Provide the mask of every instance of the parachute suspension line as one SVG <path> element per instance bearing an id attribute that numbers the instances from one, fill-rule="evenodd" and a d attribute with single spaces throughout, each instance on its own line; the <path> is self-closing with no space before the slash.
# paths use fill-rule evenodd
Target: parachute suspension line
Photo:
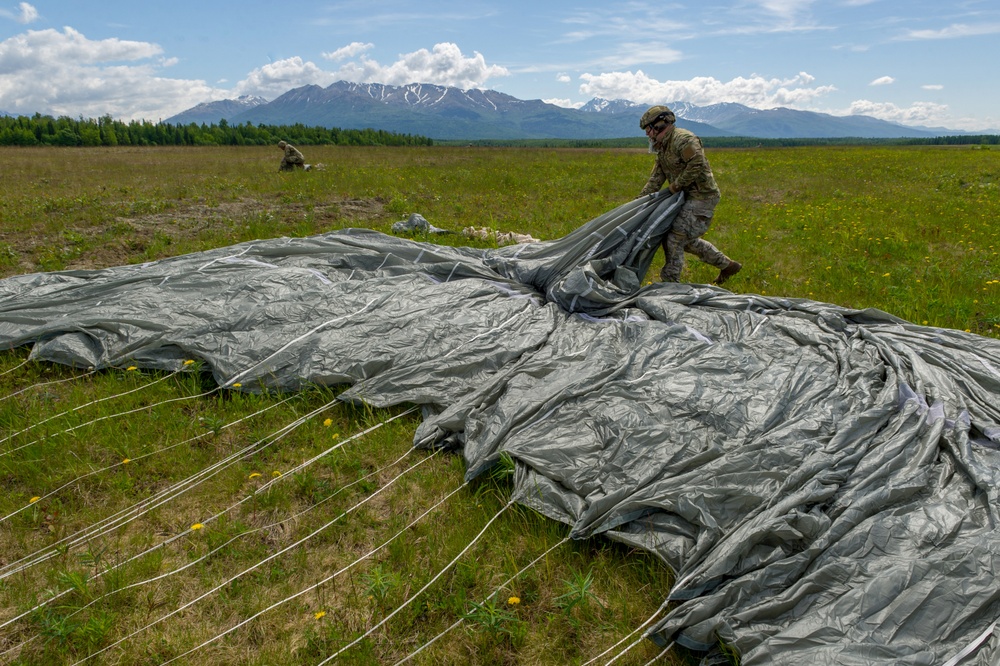
<path id="1" fill-rule="evenodd" d="M 331 453 L 335 450 L 354 440 L 362 437 L 374 431 L 395 420 L 415 412 L 419 407 L 415 406 L 399 414 L 393 416 L 343 440 L 328 449 L 305 461 L 285 473 L 285 475 L 292 475 L 297 473 Z M 271 485 L 279 481 L 284 475 L 270 480 L 257 489 L 254 493 L 258 494 L 270 488 Z"/>
<path id="2" fill-rule="evenodd" d="M 304 537 L 268 556 L 199 596 L 127 635 L 76 662 L 71 666 L 77 666 L 106 651 L 119 645 L 134 636 L 160 623 L 213 594 L 244 575 L 256 569 L 266 563 L 301 545 L 371 500 L 390 487 L 402 477 L 434 457 L 439 451 L 414 464 L 396 476 L 376 491 Z"/>
<path id="3" fill-rule="evenodd" d="M 468 486 L 468 482 L 464 482 L 441 499 L 380 545 L 346 565 L 331 575 L 271 605 L 243 620 L 221 633 L 205 641 L 197 646 L 162 663 L 158 666 L 165 666 L 202 648 L 216 641 L 266 613 L 323 585 L 379 552 L 460 491 Z M 433 453 L 431 457 L 441 451 L 439 450 Z"/>
<path id="4" fill-rule="evenodd" d="M 658 609 L 638 627 L 621 639 L 616 643 L 602 652 L 580 666 L 588 666 L 612 651 L 655 620 L 666 607 L 668 602 L 664 601 Z M 646 637 L 649 633 L 645 633 L 642 637 Z"/>
<path id="5" fill-rule="evenodd" d="M 569 540 L 568 536 L 564 538 L 549 548 L 495 589 L 491 594 L 486 597 L 485 602 L 496 596 L 499 592 L 537 563 L 555 549 L 564 544 Z M 398 666 L 410 660 L 439 639 L 441 638 L 464 622 L 465 618 L 460 616 L 454 623 L 399 661 L 392 666 Z"/>
<path id="6" fill-rule="evenodd" d="M 52 436 L 67 434 L 76 430 L 102 421 L 129 415 L 140 412 L 169 403 L 201 398 L 209 395 L 220 390 L 218 387 L 209 391 L 196 395 L 169 399 L 141 407 L 96 418 L 56 433 Z M 10 454 L 37 443 L 42 440 L 38 439 L 26 444 L 0 452 L 0 457 Z"/>
<path id="7" fill-rule="evenodd" d="M 674 642 L 671 642 L 659 653 L 643 666 L 650 666 L 666 655 L 674 646 Z"/>
<path id="8" fill-rule="evenodd" d="M 395 610 L 363 634 L 317 664 L 317 666 L 322 666 L 361 641 L 377 630 L 422 594 L 456 563 L 482 536 L 491 525 L 513 504 L 515 500 L 510 500 L 493 516 L 469 544 L 425 585 Z"/>
<path id="9" fill-rule="evenodd" d="M 48 553 L 43 556 L 39 555 L 44 549 L 10 564 L 0 569 L 0 579 L 23 570 L 57 554 L 57 547 L 68 541 L 67 547 L 71 547 L 91 538 L 103 535 L 130 522 L 156 508 L 165 504 L 224 470 L 242 459 L 258 453 L 282 438 L 303 422 L 337 401 L 333 400 L 326 405 L 286 425 L 274 433 L 255 442 L 179 482 L 132 506 L 102 520 L 87 528 L 47 546 Z M 31 557 L 38 557 L 36 561 L 11 569 Z"/>
<path id="10" fill-rule="evenodd" d="M 17 370 L 27 364 L 30 360 L 30 356 L 17 365 L 2 372 L 0 372 L 0 376 L 6 375 Z M 7 398 L 0 398 L 0 402 L 1 401 Z"/>
<path id="11" fill-rule="evenodd" d="M 167 578 L 209 558 L 213 555 L 238 539 L 300 517 L 325 503 L 344 491 L 396 465 L 413 452 L 412 448 L 391 463 L 379 469 L 375 470 L 340 488 L 315 504 L 285 519 L 240 533 L 198 558 L 178 568 L 148 579 L 127 585 L 97 598 L 69 614 L 68 619 L 92 605 L 119 592 L 138 587 Z M 119 563 L 96 573 L 92 579 L 96 579 L 169 544 L 192 532 L 189 528 Z M 41 608 L 70 592 L 73 588 L 68 588 L 19 615 L 1 624 L 1 629 Z M 249 500 L 253 495 L 248 496 L 224 510 L 202 521 L 201 525 L 207 525 Z M 259 414 L 292 399 L 293 396 L 257 412 Z M 1 653 L 1 656 L 25 644 L 29 641 L 25 641 Z M 360 433 L 345 440 L 344 444 L 359 437 Z M 291 475 L 284 475 L 278 478 L 285 478 Z"/>
<path id="12" fill-rule="evenodd" d="M 34 502 L 29 503 L 7 515 L 0 518 L 1 523 L 30 507 L 36 502 L 46 499 L 70 486 L 75 484 L 88 477 L 114 469 L 123 465 L 123 461 L 89 472 L 67 482 L 57 488 L 42 495 Z M 167 451 L 202 439 L 210 435 L 213 431 L 206 432 L 174 444 L 128 459 L 128 464 L 133 464 L 150 457 L 161 454 Z M 221 431 L 257 416 L 281 405 L 298 396 L 291 396 L 246 416 L 223 425 L 218 429 Z"/>
<path id="13" fill-rule="evenodd" d="M 151 382 L 118 394 L 97 399 L 51 416 L 31 425 L 0 440 L 0 444 L 4 443 L 38 426 L 55 419 L 80 410 L 98 403 L 110 400 L 143 390 L 172 377 L 182 371 L 176 371 Z M 0 454 L 4 455 L 10 451 Z"/>
<path id="14" fill-rule="evenodd" d="M 627 646 L 620 652 L 611 659 L 605 663 L 605 666 L 609 666 L 619 659 L 637 645 L 645 640 L 646 640 L 646 635 L 644 634 Z"/>
<path id="15" fill-rule="evenodd" d="M 0 402 L 34 389 L 56 384 L 68 382 L 87 377 L 96 374 L 97 370 L 91 370 L 83 374 L 71 377 L 39 383 L 29 386 L 2 397 L 0 397 Z M 1 373 L 1 376 L 18 369 L 30 361 L 26 360 L 15 367 Z"/>

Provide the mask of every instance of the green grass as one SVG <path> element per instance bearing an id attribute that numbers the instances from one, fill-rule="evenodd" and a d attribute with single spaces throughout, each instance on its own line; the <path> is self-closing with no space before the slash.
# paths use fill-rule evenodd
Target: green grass
<path id="1" fill-rule="evenodd" d="M 196 364 L 176 376 L 122 369 L 94 373 L 28 361 L 28 348 L 0 352 L 0 518 L 0 565 L 6 571 L 31 552 L 48 557 L 0 579 L 0 624 L 49 601 L 0 631 L 0 663 L 70 664 L 100 650 L 91 664 L 163 664 L 275 604 L 279 605 L 176 663 L 316 664 L 357 638 L 412 598 L 412 602 L 335 661 L 344 664 L 394 664 L 463 617 L 463 623 L 410 661 L 419 664 L 583 664 L 626 636 L 655 612 L 669 590 L 672 574 L 654 557 L 599 538 L 561 544 L 567 528 L 508 502 L 510 481 L 501 473 L 464 487 L 460 457 L 409 450 L 420 414 L 349 406 L 335 402 L 341 387 L 315 387 L 292 396 L 218 391 Z M 0 276 L 141 262 L 264 237 L 309 235 L 353 226 L 384 230 L 415 211 L 442 228 L 487 227 L 554 239 L 636 195 L 645 181 L 653 158 L 640 150 L 455 147 L 373 148 L 313 147 L 306 160 L 326 167 L 309 173 L 276 173 L 280 153 L 272 148 L 0 149 L 1 194 Z M 919 323 L 1000 336 L 1000 151 L 965 147 L 828 147 L 708 151 L 724 196 L 708 238 L 746 267 L 727 287 L 739 291 L 881 309 Z M 240 450 L 247 453 L 161 505 L 149 500 Z M 615 663 L 644 665 L 659 651 L 645 641 Z M 64 540 L 129 509 L 128 520 L 71 542 Z M 708 283 L 716 271 L 691 262 L 683 279 Z M 486 247 L 457 233 L 420 239 Z M 431 583 L 499 512 L 497 519 L 457 562 Z M 692 657 L 675 651 L 661 663 L 695 663 Z M 505 582 L 552 546 L 553 550 L 509 584 Z M 281 436 L 282 428 L 300 418 L 302 425 Z M 342 443 L 305 468 L 299 465 Z"/>

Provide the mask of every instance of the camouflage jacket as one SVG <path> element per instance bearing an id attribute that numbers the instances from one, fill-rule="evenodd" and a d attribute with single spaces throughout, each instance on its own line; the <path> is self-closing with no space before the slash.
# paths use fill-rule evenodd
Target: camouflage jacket
<path id="1" fill-rule="evenodd" d="M 286 144 L 284 150 L 284 160 L 289 163 L 304 163 L 304 157 L 302 153 L 291 144 Z"/>
<path id="2" fill-rule="evenodd" d="M 656 192 L 667 182 L 675 185 L 675 190 L 683 190 L 688 199 L 707 199 L 720 196 L 719 189 L 699 138 L 688 130 L 675 127 L 666 134 L 657 150 L 655 164 L 648 180 L 641 192 L 640 196 Z"/>

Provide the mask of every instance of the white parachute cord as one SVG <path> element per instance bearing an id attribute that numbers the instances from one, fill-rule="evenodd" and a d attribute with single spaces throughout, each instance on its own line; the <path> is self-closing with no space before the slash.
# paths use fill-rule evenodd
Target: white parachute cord
<path id="1" fill-rule="evenodd" d="M 619 659 L 621 657 L 646 639 L 646 635 L 644 633 L 643 635 L 624 648 L 624 649 L 611 659 L 605 663 L 605 666 L 609 666 Z"/>
<path id="2" fill-rule="evenodd" d="M 137 392 L 153 386 L 158 383 L 171 378 L 182 371 L 176 371 L 151 382 L 118 394 L 103 397 L 64 411 L 44 419 L 10 435 L 0 440 L 0 444 L 7 442 L 19 435 L 29 431 L 38 426 L 58 418 L 78 411 L 90 406 Z M 5 455 L 11 451 L 0 452 L 0 455 Z"/>
<path id="3" fill-rule="evenodd" d="M 317 664 L 317 666 L 323 666 L 345 651 L 373 633 L 406 607 L 417 598 L 441 577 L 445 573 L 480 539 L 485 531 L 515 502 L 511 500 L 498 511 L 487 523 L 472 541 L 447 565 L 426 584 L 395 610 L 363 634 Z"/>
<path id="4" fill-rule="evenodd" d="M 646 620 L 638 627 L 621 639 L 616 643 L 580 666 L 588 666 L 607 654 L 629 639 L 636 633 L 640 631 L 655 620 L 666 607 L 668 601 L 664 601 L 658 609 Z"/>
<path id="5" fill-rule="evenodd" d="M 0 402 L 34 389 L 55 384 L 68 382 L 83 378 L 96 374 L 97 370 L 91 370 L 83 374 L 71 377 L 39 383 L 29 386 L 2 397 L 0 397 Z M 0 376 L 16 370 L 29 361 L 25 360 L 23 363 L 0 374 Z"/>
<path id="6" fill-rule="evenodd" d="M 395 420 L 408 415 L 420 408 L 415 406 L 409 409 L 372 426 L 361 432 L 351 436 L 352 437 L 340 442 L 326 450 L 290 469 L 285 474 L 295 474 L 341 447 L 350 441 L 361 437 Z M 270 488 L 270 486 L 280 480 L 283 477 L 279 477 L 270 480 L 257 489 L 255 493 L 260 493 Z"/>
<path id="7" fill-rule="evenodd" d="M 180 567 L 148 579 L 130 584 L 97 598 L 67 615 L 66 619 L 70 618 L 94 604 L 126 590 L 135 588 L 165 579 L 208 559 L 213 555 L 237 540 L 255 533 L 298 518 L 317 508 L 346 490 L 398 464 L 416 449 L 411 449 L 388 465 L 373 471 L 340 488 L 310 507 L 288 517 L 270 524 L 248 530 L 236 535 L 200 557 Z M 139 553 L 116 565 L 97 573 L 92 579 L 96 579 L 141 557 L 167 545 L 191 533 L 192 529 L 188 529 Z M 24 613 L 1 624 L 0 629 L 44 606 L 73 590 L 69 588 Z M 211 517 L 202 521 L 202 525 L 207 525 L 250 499 L 250 495 Z M 35 636 L 0 653 L 1 656 L 37 638 Z M 353 436 L 344 442 L 358 438 Z"/>
<path id="8" fill-rule="evenodd" d="M 492 599 L 503 589 L 555 549 L 568 541 L 570 537 L 565 537 L 552 546 L 495 589 L 485 600 Z M 398 666 L 410 660 L 439 639 L 441 638 L 464 622 L 465 618 L 461 616 L 457 621 L 437 635 L 425 643 L 419 648 L 394 664 L 393 666 Z"/>
<path id="9" fill-rule="evenodd" d="M 101 571 L 94 575 L 92 579 L 96 579 L 102 576 L 128 564 L 135 560 L 170 544 L 186 535 L 191 533 L 191 529 L 187 529 L 145 550 L 130 557 L 115 565 Z M 37 610 L 38 610 L 59 598 L 72 591 L 72 588 L 68 588 L 60 592 L 56 593 L 51 597 L 17 616 L 0 623 L 0 629 L 1 629 L 28 615 Z M 298 396 L 291 396 L 278 403 L 269 406 L 252 414 L 230 423 L 222 427 L 225 428 L 235 425 L 243 421 L 270 410 L 281 405 Z M 203 524 L 207 524 L 242 503 L 243 500 L 225 511 L 219 513 L 203 522 Z M 168 449 L 198 439 L 203 436 L 199 436 L 184 442 L 166 447 Z M 250 533 L 262 528 L 257 528 L 246 533 Z M 321 504 L 330 498 L 327 498 L 318 503 Z M 153 455 L 159 452 L 154 452 L 145 455 Z M 360 481 L 360 480 L 345 487 L 349 487 Z M 0 656 L 7 652 L 0 652 Z M 242 535 L 237 535 L 234 539 L 238 537 Z M 229 542 L 223 545 L 223 546 L 228 544 Z M 85 606 L 79 610 L 87 607 Z M 162 451 L 167 449 L 162 449 Z"/>
<path id="10" fill-rule="evenodd" d="M 232 627 L 195 647 L 160 664 L 159 666 L 165 666 L 202 648 L 214 642 L 268 612 L 321 586 L 352 568 L 356 565 L 376 554 L 461 490 L 468 486 L 468 481 L 456 488 L 412 521 L 383 543 L 322 580 L 299 591 L 292 595 L 273 604 L 236 624 Z M 434 455 L 440 451 L 435 451 Z"/>
<path id="11" fill-rule="evenodd" d="M 671 642 L 659 653 L 652 659 L 643 666 L 650 666 L 656 662 L 668 653 L 672 648 L 675 643 Z"/>
<path id="12" fill-rule="evenodd" d="M 69 541 L 68 548 L 97 536 L 101 536 L 128 523 L 169 502 L 214 476 L 242 459 L 258 453 L 278 441 L 313 416 L 335 403 L 336 399 L 314 411 L 293 421 L 267 437 L 263 438 L 215 463 L 191 476 L 126 509 L 120 511 L 72 535 L 65 537 L 41 550 L 6 566 L 0 569 L 0 580 L 8 576 L 23 570 L 57 554 L 57 546 Z M 25 560 L 36 556 L 39 560 L 22 565 Z M 38 554 L 43 553 L 48 548 L 48 552 L 44 557 Z"/>
<path id="13" fill-rule="evenodd" d="M 0 377 L 14 371 L 22 367 L 28 363 L 31 360 L 29 356 L 17 365 L 2 372 L 0 372 Z M 2 398 L 1 400 L 6 398 Z"/>
<path id="14" fill-rule="evenodd" d="M 40 501 L 44 500 L 74 484 L 91 476 L 105 472 L 127 464 L 136 463 L 144 459 L 161 454 L 172 449 L 197 441 L 214 433 L 210 430 L 182 441 L 133 458 L 127 458 L 127 463 L 123 461 L 89 472 L 67 482 L 55 489 L 35 498 L 29 503 L 7 515 L 0 518 L 1 523 Z M 221 431 L 266 412 L 287 402 L 298 396 L 291 396 L 246 416 L 223 425 L 218 429 Z"/>
<path id="15" fill-rule="evenodd" d="M 124 642 L 130 638 L 154 626 L 213 594 L 249 572 L 306 542 L 339 520 L 360 507 L 390 487 L 399 479 L 406 474 L 434 457 L 436 453 L 409 467 L 373 493 L 301 539 L 272 554 L 244 570 L 208 591 L 146 625 L 74 663 L 72 666 L 77 666 L 106 651 Z"/>
<path id="16" fill-rule="evenodd" d="M 102 421 L 145 411 L 169 403 L 202 398 L 220 390 L 218 387 L 209 391 L 197 395 L 172 398 L 159 402 L 129 410 L 99 417 L 53 434 L 49 438 L 70 433 L 76 430 Z M 23 445 L 0 452 L 0 457 L 10 454 L 42 441 L 38 439 Z"/>

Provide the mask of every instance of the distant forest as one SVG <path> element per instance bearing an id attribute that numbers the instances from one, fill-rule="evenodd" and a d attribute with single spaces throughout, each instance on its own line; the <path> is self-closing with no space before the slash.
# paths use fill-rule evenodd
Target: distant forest
<path id="1" fill-rule="evenodd" d="M 299 124 L 289 125 L 232 125 L 223 119 L 217 124 L 197 124 L 177 125 L 144 121 L 123 122 L 107 116 L 97 119 L 74 119 L 64 116 L 57 118 L 36 114 L 32 116 L 0 116 L 0 146 L 213 146 L 272 145 L 283 139 L 297 145 L 404 146 L 474 146 L 570 148 L 645 148 L 648 142 L 642 137 L 610 139 L 537 139 L 435 140 L 418 135 L 400 134 L 379 130 L 326 128 Z M 804 138 L 766 139 L 751 137 L 701 137 L 705 146 L 738 148 L 836 145 L 1000 145 L 1000 135 L 958 135 L 921 138 Z"/>
<path id="2" fill-rule="evenodd" d="M 356 130 L 305 126 L 301 124 L 289 125 L 231 125 L 222 119 L 218 125 L 193 124 L 177 125 L 139 121 L 122 122 L 108 116 L 97 119 L 74 119 L 36 114 L 32 116 L 0 116 L 0 145 L 5 146 L 214 146 L 269 145 L 285 140 L 295 145 L 331 145 L 426 146 L 433 145 L 433 141 L 427 137 L 399 134 L 371 129 Z"/>

